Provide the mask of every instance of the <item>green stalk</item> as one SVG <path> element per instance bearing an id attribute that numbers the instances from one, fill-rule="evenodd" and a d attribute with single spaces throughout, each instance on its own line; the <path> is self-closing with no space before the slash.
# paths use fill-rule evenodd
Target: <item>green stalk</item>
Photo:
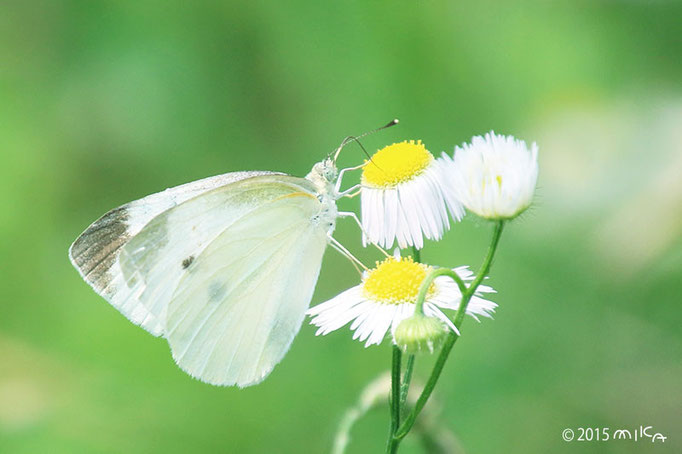
<path id="1" fill-rule="evenodd" d="M 439 268 L 430 272 L 423 281 L 420 287 L 415 308 L 415 314 L 419 314 L 423 315 L 423 306 L 429 289 L 433 281 L 438 277 L 443 276 L 447 276 L 453 279 L 457 284 L 462 294 L 462 301 L 464 301 L 464 295 L 469 291 L 462 279 L 451 269 L 447 268 Z M 460 304 L 460 309 L 462 305 Z"/>
<path id="2" fill-rule="evenodd" d="M 401 408 L 401 412 L 406 409 L 406 405 L 409 388 L 411 380 L 413 373 L 415 361 L 415 356 L 416 355 L 412 354 L 407 357 L 407 362 L 403 376 L 400 395 Z"/>
<path id="3" fill-rule="evenodd" d="M 400 383 L 401 361 L 401 350 L 397 345 L 393 345 L 392 352 L 391 385 L 391 390 L 389 402 L 391 421 L 386 453 L 392 453 L 396 452 L 392 446 L 392 441 L 395 437 L 397 431 L 400 424 L 400 409 L 401 405 L 400 398 Z"/>
<path id="4" fill-rule="evenodd" d="M 413 246 L 412 247 L 412 256 L 414 261 L 416 262 L 420 262 L 421 260 L 421 255 L 420 250 Z"/>
<path id="5" fill-rule="evenodd" d="M 422 284 L 417 301 L 417 308 L 423 311 L 424 300 L 429 287 L 435 278 L 441 275 L 446 275 L 452 278 L 458 285 L 462 294 L 462 298 L 454 320 L 455 326 L 460 329 L 470 300 L 477 288 L 489 272 L 499 241 L 504 225 L 504 221 L 497 221 L 493 235 L 486 257 L 474 280 L 467 289 L 460 278 L 450 270 L 444 269 L 439 269 L 432 271 Z M 453 332 L 448 335 L 426 384 L 414 407 L 403 423 L 395 433 L 393 438 L 389 443 L 387 452 L 396 453 L 401 440 L 407 435 L 413 426 L 418 416 L 428 400 L 440 376 L 449 354 L 459 336 Z"/>
<path id="6" fill-rule="evenodd" d="M 397 345 L 393 345 L 392 352 L 391 383 L 391 392 L 389 401 L 391 420 L 390 429 L 387 446 L 387 453 L 392 453 L 397 451 L 397 445 L 394 446 L 392 441 L 400 425 L 400 413 L 405 401 L 408 392 L 414 366 L 414 355 L 409 355 L 404 378 L 404 382 L 401 387 L 400 371 L 401 373 L 401 357 L 402 353 L 400 349 Z M 420 262 L 420 250 L 413 246 L 412 251 L 413 261 Z"/>
<path id="7" fill-rule="evenodd" d="M 400 396 L 401 406 L 401 411 L 406 408 L 406 403 L 410 385 L 415 363 L 415 355 L 409 355 L 407 361 L 404 374 L 402 383 Z M 420 250 L 413 246 L 412 247 L 412 257 L 415 262 L 421 262 L 421 257 Z"/>

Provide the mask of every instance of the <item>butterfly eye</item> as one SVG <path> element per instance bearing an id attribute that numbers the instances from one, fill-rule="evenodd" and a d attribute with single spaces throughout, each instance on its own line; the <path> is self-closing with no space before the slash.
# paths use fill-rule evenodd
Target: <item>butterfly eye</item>
<path id="1" fill-rule="evenodd" d="M 327 165 L 325 165 L 323 173 L 324 178 L 328 181 L 332 181 L 336 179 L 337 177 L 337 171 L 335 167 L 331 163 Z"/>

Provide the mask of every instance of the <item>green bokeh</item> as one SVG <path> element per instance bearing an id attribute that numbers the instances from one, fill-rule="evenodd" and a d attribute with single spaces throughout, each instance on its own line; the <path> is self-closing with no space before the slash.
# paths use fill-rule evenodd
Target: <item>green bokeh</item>
<path id="1" fill-rule="evenodd" d="M 111 453 L 190 452 L 275 453 L 328 452 L 338 422 L 366 384 L 390 366 L 389 345 L 365 349 L 343 330 L 319 339 L 306 324 L 283 362 L 262 385 L 242 390 L 212 387 L 191 379 L 174 365 L 165 343 L 127 321 L 83 283 L 66 258 L 69 244 L 92 221 L 110 208 L 176 184 L 234 170 L 267 169 L 303 175 L 347 134 L 358 134 L 398 116 L 402 124 L 363 141 L 372 150 L 397 140 L 421 138 L 435 154 L 491 129 L 538 142 L 541 152 L 537 204 L 506 230 L 490 279 L 500 306 L 494 321 L 469 321 L 435 393 L 438 421 L 470 453 L 576 452 L 633 454 L 653 448 L 640 442 L 564 443 L 560 434 L 565 427 L 632 428 L 647 424 L 671 438 L 655 452 L 680 452 L 682 277 L 682 139 L 678 131 L 682 120 L 682 3 L 671 1 L 290 2 L 64 1 L 8 1 L 0 3 L 0 407 L 0 453 Z M 491 232 L 490 225 L 470 217 L 452 228 L 443 242 L 427 245 L 422 258 L 441 265 L 479 264 Z M 357 273 L 332 250 L 327 253 L 313 303 L 320 302 L 357 282 Z M 381 452 L 388 425 L 387 408 L 378 408 L 356 427 L 349 452 Z M 341 219 L 336 236 L 370 264 L 378 255 L 361 248 L 357 228 Z M 363 157 L 358 147 L 348 147 L 341 159 L 343 165 L 357 164 Z M 429 360 L 420 360 L 416 381 L 424 380 Z M 403 452 L 420 452 L 416 440 L 407 438 Z M 340 202 L 344 209 L 358 208 L 355 200 Z"/>

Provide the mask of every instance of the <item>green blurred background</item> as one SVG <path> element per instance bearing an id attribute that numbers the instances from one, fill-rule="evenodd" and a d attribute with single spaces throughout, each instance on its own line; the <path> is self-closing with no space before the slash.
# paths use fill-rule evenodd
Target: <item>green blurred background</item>
<path id="1" fill-rule="evenodd" d="M 437 421 L 469 453 L 587 452 L 596 453 L 682 452 L 679 429 L 682 418 L 682 297 L 682 3 L 669 1 L 287 2 L 234 2 L 9 0 L 0 3 L 0 453 L 113 453 L 184 452 L 274 453 L 328 452 L 338 423 L 366 384 L 390 366 L 389 344 L 364 350 L 344 329 L 320 339 L 306 323 L 285 360 L 262 385 L 242 390 L 212 387 L 191 379 L 174 365 L 166 343 L 130 323 L 84 284 L 66 257 L 69 244 L 93 220 L 115 206 L 180 183 L 234 170 L 269 169 L 303 175 L 347 134 L 357 134 L 399 117 L 400 125 L 363 141 L 370 150 L 404 139 L 422 139 L 435 154 L 491 129 L 539 143 L 541 171 L 535 206 L 506 230 L 490 280 L 500 306 L 494 321 L 468 322 L 435 394 Z M 427 245 L 422 258 L 441 265 L 479 264 L 492 229 L 471 216 L 453 228 L 442 243 Z M 566 443 L 560 439 L 564 427 L 632 428 L 649 425 L 670 438 L 663 446 L 646 442 Z M 388 423 L 387 407 L 373 410 L 353 431 L 349 452 L 382 452 Z M 328 250 L 313 304 L 357 283 L 357 274 L 342 257 Z M 362 249 L 353 223 L 340 220 L 337 237 L 370 264 L 377 256 Z M 362 162 L 361 150 L 353 145 L 340 158 L 344 166 Z M 408 437 L 401 452 L 421 452 L 416 437 Z M 424 380 L 430 360 L 421 359 L 416 376 Z M 357 208 L 355 200 L 340 202 L 343 209 Z"/>

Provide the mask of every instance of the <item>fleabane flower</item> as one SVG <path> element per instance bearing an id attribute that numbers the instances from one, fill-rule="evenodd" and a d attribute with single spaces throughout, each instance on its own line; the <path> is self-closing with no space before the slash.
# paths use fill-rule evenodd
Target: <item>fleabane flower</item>
<path id="1" fill-rule="evenodd" d="M 479 136 L 473 137 L 471 144 L 465 144 L 461 147 L 455 147 L 453 159 L 444 153 L 438 160 L 443 164 L 439 168 L 444 172 L 443 177 L 446 200 L 455 200 L 461 202 L 466 209 L 485 219 L 498 220 L 513 219 L 529 207 L 532 201 L 538 175 L 537 146 L 534 142 L 529 149 L 524 141 L 508 136 L 498 135 L 491 131 L 483 137 Z"/>
<path id="2" fill-rule="evenodd" d="M 439 240 L 445 231 L 449 229 L 449 223 L 441 180 L 443 173 L 440 169 L 441 161 L 435 159 L 420 141 L 404 141 L 399 143 L 395 143 L 377 151 L 365 165 L 362 172 L 361 210 L 362 224 L 367 238 L 362 238 L 389 249 L 396 240 L 401 249 L 408 246 L 423 247 L 423 236 L 432 240 Z M 464 213 L 460 203 L 448 204 L 453 219 L 460 220 Z"/>
<path id="3" fill-rule="evenodd" d="M 427 265 L 413 261 L 411 257 L 389 257 L 381 262 L 377 262 L 376 267 L 363 273 L 361 284 L 348 289 L 331 299 L 308 310 L 306 314 L 312 317 L 311 323 L 319 328 L 315 335 L 325 335 L 350 323 L 350 329 L 354 332 L 353 338 L 365 343 L 366 346 L 380 344 L 389 330 L 394 334 L 396 329 L 401 322 L 414 314 L 419 289 L 426 276 L 433 268 Z M 435 317 L 449 329 L 456 332 L 458 330 L 442 310 L 457 310 L 461 301 L 461 293 L 456 283 L 446 276 L 439 276 L 432 282 L 423 305 L 423 312 L 426 317 Z M 479 316 L 489 317 L 497 306 L 495 303 L 482 298 L 482 294 L 494 292 L 491 287 L 480 285 L 467 306 L 466 313 L 477 320 Z M 473 280 L 473 273 L 464 265 L 453 270 L 466 282 Z"/>

